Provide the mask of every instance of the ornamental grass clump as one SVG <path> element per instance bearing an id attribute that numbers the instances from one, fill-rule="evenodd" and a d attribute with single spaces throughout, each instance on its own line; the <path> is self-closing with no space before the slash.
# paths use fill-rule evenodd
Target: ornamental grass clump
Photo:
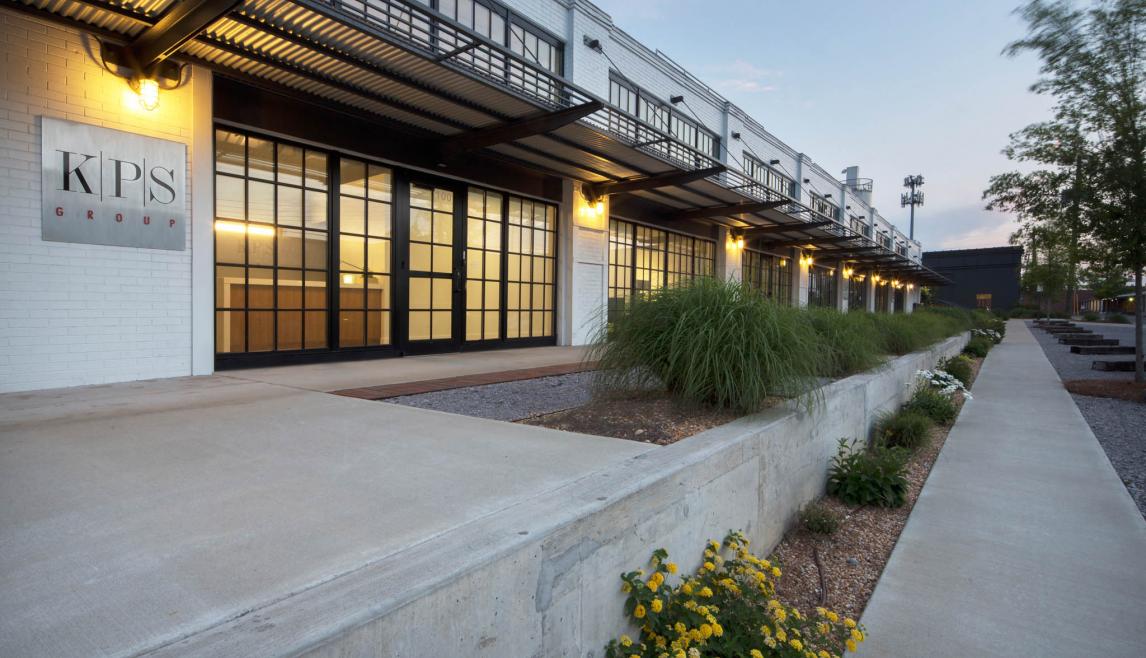
<path id="1" fill-rule="evenodd" d="M 882 361 L 881 345 L 875 327 L 867 315 L 854 313 L 848 314 L 826 308 L 811 308 L 806 311 L 811 325 L 823 340 L 824 354 L 821 375 L 829 377 L 844 376 L 864 371 L 874 367 Z"/>
<path id="2" fill-rule="evenodd" d="M 984 358 L 990 350 L 994 343 L 993 340 L 985 336 L 974 335 L 968 342 L 963 351 L 967 354 L 979 358 Z"/>
<path id="3" fill-rule="evenodd" d="M 822 501 L 817 500 L 807 504 L 799 511 L 799 519 L 802 526 L 811 533 L 819 535 L 830 535 L 836 532 L 840 523 L 840 515 Z"/>
<path id="4" fill-rule="evenodd" d="M 652 573 L 646 578 L 643 569 L 622 574 L 622 591 L 626 593 L 625 613 L 639 630 L 635 639 L 624 635 L 605 646 L 605 658 L 759 658 L 770 657 L 803 658 L 809 656 L 838 658 L 845 651 L 855 651 L 866 635 L 862 625 L 822 607 L 807 615 L 777 599 L 774 589 L 782 571 L 767 560 L 758 558 L 749 551 L 749 541 L 739 532 L 730 532 L 722 544 L 714 540 L 706 545 L 703 564 L 692 576 L 681 576 L 677 585 L 669 584 L 678 570 L 663 548 L 655 551 L 650 562 Z"/>
<path id="5" fill-rule="evenodd" d="M 876 445 L 903 448 L 910 450 L 915 450 L 926 445 L 929 439 L 929 433 L 934 424 L 930 417 L 918 411 L 906 407 L 899 411 L 881 416 L 877 421 L 873 432 Z"/>
<path id="6" fill-rule="evenodd" d="M 597 361 L 597 385 L 606 389 L 646 389 L 661 386 L 683 400 L 749 413 L 760 409 L 767 397 L 777 395 L 809 400 L 817 384 L 816 376 L 824 370 L 825 351 L 822 340 L 802 311 L 776 304 L 746 285 L 705 278 L 688 285 L 669 287 L 635 298 L 622 315 L 598 336 L 588 358 Z"/>
<path id="7" fill-rule="evenodd" d="M 940 369 L 961 382 L 964 387 L 970 385 L 972 378 L 972 362 L 967 356 L 961 355 L 957 355 L 943 361 L 940 365 Z"/>

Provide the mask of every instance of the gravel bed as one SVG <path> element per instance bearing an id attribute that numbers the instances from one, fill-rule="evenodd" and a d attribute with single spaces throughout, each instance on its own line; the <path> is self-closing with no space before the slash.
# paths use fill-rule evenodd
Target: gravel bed
<path id="1" fill-rule="evenodd" d="M 513 421 L 581 406 L 590 402 L 592 398 L 592 371 L 494 384 L 460 388 L 386 399 L 385 402 L 496 420 Z"/>
<path id="2" fill-rule="evenodd" d="M 1122 400 L 1078 395 L 1071 395 L 1144 517 L 1146 517 L 1146 404 Z M 1061 379 L 1109 379 L 1132 380 L 1134 374 L 1090 370 L 1090 361 L 1098 357 L 1070 354 L 1069 347 L 1061 345 L 1044 331 L 1032 328 L 1033 332 Z M 1133 344 L 1133 326 L 1103 325 L 1095 323 L 1081 323 L 1098 333 L 1121 340 L 1123 344 Z"/>

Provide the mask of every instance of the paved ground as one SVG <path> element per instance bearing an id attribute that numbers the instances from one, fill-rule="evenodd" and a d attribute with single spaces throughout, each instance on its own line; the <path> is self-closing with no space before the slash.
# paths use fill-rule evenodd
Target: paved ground
<path id="1" fill-rule="evenodd" d="M 1078 395 L 1071 395 L 1142 514 L 1146 517 L 1146 404 L 1127 401 Z M 1057 339 L 1043 331 L 1031 329 L 1061 379 L 1097 379 L 1132 380 L 1132 372 L 1111 372 L 1090 370 L 1091 361 L 1097 358 L 1109 358 L 1131 360 L 1133 356 L 1100 357 L 1071 354 L 1068 346 L 1059 344 Z M 1079 323 L 1107 337 L 1120 339 L 1123 345 L 1133 345 L 1133 326 L 1094 323 Z"/>
<path id="2" fill-rule="evenodd" d="M 1050 656 L 1141 656 L 1146 645 L 1146 625 L 1139 624 L 1146 595 L 1146 524 L 1028 328 L 1021 321 L 1010 321 L 1006 340 L 991 352 L 974 386 L 975 399 L 963 408 L 863 616 L 871 639 L 862 645 L 861 655 L 877 657 Z"/>
<path id="3" fill-rule="evenodd" d="M 418 356 L 399 358 L 336 362 L 285 367 L 254 368 L 225 371 L 221 374 L 231 377 L 316 391 L 330 391 L 445 378 L 574 363 L 580 362 L 588 352 L 586 347 L 534 347 Z"/>
<path id="4" fill-rule="evenodd" d="M 446 532 L 569 483 L 654 447 L 631 441 L 585 436 L 312 392 L 293 387 L 215 376 L 0 395 L 0 656 L 133 656 L 350 573 Z M 265 377 L 300 384 L 287 369 Z M 308 384 L 335 377 L 320 370 Z M 434 363 L 435 376 L 450 370 Z"/>

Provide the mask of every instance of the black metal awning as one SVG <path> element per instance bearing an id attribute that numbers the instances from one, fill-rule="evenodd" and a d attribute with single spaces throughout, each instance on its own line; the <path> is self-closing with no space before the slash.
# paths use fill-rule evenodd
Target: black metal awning
<path id="1" fill-rule="evenodd" d="M 710 221 L 743 232 L 750 239 L 835 245 L 835 239 L 888 256 L 897 265 L 916 270 L 917 278 L 939 277 L 919 263 L 843 226 L 840 222 L 769 188 L 711 155 L 699 151 L 452 20 L 410 0 L 8 0 L 7 5 L 63 21 L 101 37 L 124 64 L 157 67 L 169 57 L 199 63 L 227 75 L 291 90 L 394 122 L 430 143 L 444 164 L 472 149 L 555 175 L 587 182 L 590 193 L 631 195 L 664 208 L 664 217 Z M 853 255 L 837 249 L 841 259 Z"/>

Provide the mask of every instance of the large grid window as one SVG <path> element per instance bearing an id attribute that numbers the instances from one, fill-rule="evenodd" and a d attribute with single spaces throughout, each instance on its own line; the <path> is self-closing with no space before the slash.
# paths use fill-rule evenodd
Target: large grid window
<path id="1" fill-rule="evenodd" d="M 745 172 L 748 177 L 761 184 L 770 191 L 789 197 L 795 197 L 795 180 L 783 174 L 746 152 L 743 153 Z"/>
<path id="2" fill-rule="evenodd" d="M 835 269 L 813 265 L 809 272 L 809 283 L 808 302 L 809 306 L 832 308 L 836 306 L 836 297 L 837 289 L 835 273 Z"/>
<path id="3" fill-rule="evenodd" d="M 811 198 L 810 206 L 816 212 L 829 217 L 838 222 L 840 219 L 840 211 L 839 206 L 828 199 L 814 194 Z"/>
<path id="4" fill-rule="evenodd" d="M 615 73 L 610 77 L 610 104 L 624 112 L 640 119 L 657 130 L 670 134 L 678 140 L 707 156 L 719 158 L 719 137 L 692 118 L 676 110 L 669 104 L 664 102 Z M 623 132 L 629 133 L 633 132 L 633 127 L 624 127 Z M 668 145 L 654 145 L 654 148 L 668 149 Z"/>
<path id="5" fill-rule="evenodd" d="M 890 299 L 890 284 L 885 281 L 880 281 L 875 286 L 875 311 L 880 312 L 887 312 Z"/>
<path id="6" fill-rule="evenodd" d="M 608 321 L 613 321 L 622 313 L 627 306 L 633 290 L 633 270 L 634 266 L 633 245 L 636 229 L 636 225 L 610 218 L 609 242 Z"/>
<path id="7" fill-rule="evenodd" d="M 683 284 L 701 276 L 713 276 L 715 271 L 715 243 L 710 240 L 662 230 L 611 218 L 609 237 L 609 280 L 608 315 L 611 322 L 623 311 L 634 293 L 648 293 L 664 287 Z"/>
<path id="8" fill-rule="evenodd" d="M 392 255 L 392 173 L 390 169 L 343 157 L 339 167 L 339 346 L 344 347 L 391 345 Z"/>
<path id="9" fill-rule="evenodd" d="M 506 339 L 553 336 L 554 326 L 553 311 L 555 288 L 556 234 L 556 206 L 511 196 L 508 201 L 507 252 L 507 266 Z"/>
<path id="10" fill-rule="evenodd" d="M 423 4 L 432 7 L 453 20 L 501 45 L 506 46 L 514 53 L 554 74 L 561 75 L 563 67 L 563 49 L 562 42 L 501 5 L 491 0 L 417 0 Z M 482 61 L 482 65 L 502 67 L 505 62 L 499 61 Z M 459 53 L 457 57 L 474 62 L 473 54 Z"/>
<path id="11" fill-rule="evenodd" d="M 769 298 L 783 305 L 791 305 L 791 272 L 789 259 L 753 250 L 744 250 L 742 258 L 742 279 L 745 284 L 759 291 Z"/>
<path id="12" fill-rule="evenodd" d="M 848 311 L 866 311 L 867 305 L 867 294 L 868 282 L 864 279 L 854 278 L 849 282 L 848 291 Z"/>
<path id="13" fill-rule="evenodd" d="M 327 289 L 328 269 L 328 157 L 323 152 L 226 130 L 216 130 L 215 220 L 214 225 L 216 264 L 215 271 L 216 353 L 291 351 L 328 347 Z"/>
<path id="14" fill-rule="evenodd" d="M 470 187 L 468 194 L 467 211 L 466 281 L 466 310 L 465 337 L 467 341 L 497 340 L 500 336 L 502 231 L 504 226 L 502 194 Z"/>

